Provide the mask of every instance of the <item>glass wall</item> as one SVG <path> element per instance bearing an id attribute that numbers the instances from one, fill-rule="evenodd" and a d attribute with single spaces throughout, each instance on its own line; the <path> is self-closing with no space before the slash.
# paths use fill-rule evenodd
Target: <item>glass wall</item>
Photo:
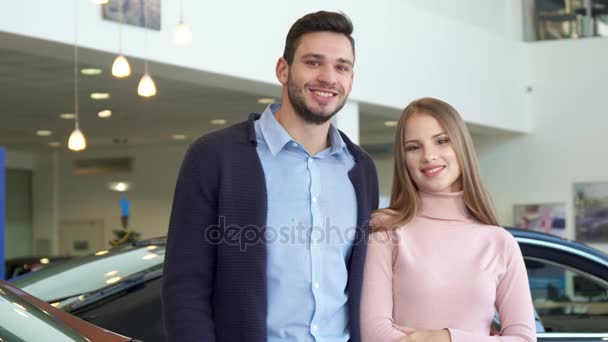
<path id="1" fill-rule="evenodd" d="M 608 0 L 524 0 L 524 40 L 530 41 L 564 39 L 594 37 L 604 37 L 608 36 Z"/>

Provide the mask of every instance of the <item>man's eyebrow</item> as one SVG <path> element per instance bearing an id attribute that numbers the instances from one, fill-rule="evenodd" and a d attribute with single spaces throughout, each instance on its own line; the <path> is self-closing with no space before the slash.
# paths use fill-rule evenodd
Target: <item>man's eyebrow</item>
<path id="1" fill-rule="evenodd" d="M 302 58 L 313 58 L 317 59 L 324 60 L 326 59 L 324 55 L 316 53 L 307 53 L 302 56 Z M 348 64 L 348 65 L 352 66 L 353 64 L 354 63 L 350 60 L 345 58 L 339 58 L 336 60 L 340 63 Z"/>
<path id="2" fill-rule="evenodd" d="M 353 62 L 347 59 L 341 58 L 339 58 L 337 62 L 347 64 L 351 66 L 353 65 Z"/>
<path id="3" fill-rule="evenodd" d="M 323 55 L 315 53 L 307 53 L 302 56 L 302 58 L 310 58 L 310 57 L 318 59 L 324 59 L 325 57 Z"/>

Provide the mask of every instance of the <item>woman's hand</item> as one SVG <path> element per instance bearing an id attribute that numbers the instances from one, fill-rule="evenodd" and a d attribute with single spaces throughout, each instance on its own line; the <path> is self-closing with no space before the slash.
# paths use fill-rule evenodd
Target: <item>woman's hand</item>
<path id="1" fill-rule="evenodd" d="M 448 329 L 436 330 L 417 330 L 413 328 L 406 327 L 395 325 L 395 328 L 403 332 L 408 334 L 408 336 L 402 338 L 399 342 L 451 342 L 451 338 Z"/>

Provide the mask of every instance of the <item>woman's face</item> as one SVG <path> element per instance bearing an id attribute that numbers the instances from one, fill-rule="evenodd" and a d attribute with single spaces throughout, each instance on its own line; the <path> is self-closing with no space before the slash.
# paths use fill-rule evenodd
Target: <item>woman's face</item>
<path id="1" fill-rule="evenodd" d="M 461 171 L 456 154 L 446 130 L 440 124 L 433 115 L 422 113 L 415 113 L 407 119 L 405 129 L 405 152 L 406 166 L 410 175 L 418 189 L 428 192 L 457 192 L 462 190 Z"/>

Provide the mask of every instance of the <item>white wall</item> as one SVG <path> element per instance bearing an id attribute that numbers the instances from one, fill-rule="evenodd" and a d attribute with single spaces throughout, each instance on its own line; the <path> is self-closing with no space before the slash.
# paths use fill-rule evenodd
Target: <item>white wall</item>
<path id="1" fill-rule="evenodd" d="M 263 2 L 241 1 L 208 2 L 184 1 L 185 21 L 191 25 L 194 33 L 194 45 L 187 49 L 176 48 L 171 41 L 173 28 L 178 18 L 178 1 L 162 1 L 162 31 L 148 31 L 148 54 L 153 61 L 231 77 L 261 85 L 277 83 L 273 72 L 276 60 L 281 55 L 287 30 L 294 21 L 306 13 L 322 9 L 342 10 L 354 20 L 357 45 L 356 79 L 352 100 L 400 109 L 414 98 L 431 95 L 445 99 L 460 108 L 467 121 L 481 125 L 523 132 L 529 130 L 524 94 L 526 84 L 524 48 L 519 38 L 513 38 L 519 30 L 513 19 L 517 11 L 512 0 L 469 0 L 456 2 L 451 0 L 419 1 L 377 0 L 372 7 L 368 2 L 318 1 L 299 2 L 275 0 Z M 70 44 L 74 43 L 74 1 L 21 0 L 3 2 L 0 14 L 0 31 Z M 118 25 L 101 19 L 100 8 L 87 1 L 79 1 L 79 42 L 82 46 L 114 53 L 118 48 Z M 130 26 L 124 26 L 124 53 L 131 56 L 144 57 L 144 30 Z M 168 77 L 174 77 L 175 70 L 159 68 L 156 72 L 166 72 Z M 50 49 L 41 50 L 29 47 L 33 53 L 55 53 Z M 21 48 L 18 41 L 8 39 L 6 43 Z"/>
<path id="2" fill-rule="evenodd" d="M 530 80 L 533 90 L 529 95 L 529 106 L 533 125 L 531 134 L 508 138 L 495 136 L 478 138 L 476 142 L 483 174 L 494 196 L 502 223 L 512 224 L 512 205 L 518 203 L 565 202 L 567 211 L 567 236 L 574 238 L 573 182 L 608 181 L 608 156 L 606 138 L 608 127 L 608 106 L 606 100 L 608 90 L 608 39 L 582 39 L 564 41 L 531 43 L 528 47 L 530 63 Z M 608 251 L 608 244 L 602 244 L 598 248 Z"/>
<path id="3" fill-rule="evenodd" d="M 143 238 L 166 235 L 176 179 L 187 146 L 182 144 L 163 146 L 143 146 L 118 149 L 92 149 L 81 153 L 59 152 L 58 157 L 57 176 L 58 189 L 56 201 L 57 205 L 57 222 L 68 220 L 84 220 L 103 219 L 105 229 L 105 242 L 113 238 L 112 229 L 120 229 L 120 219 L 121 213 L 119 203 L 122 194 L 108 190 L 108 183 L 116 181 L 127 181 L 133 183 L 133 188 L 127 192 L 128 199 L 131 203 L 129 223 L 129 228 L 141 233 Z M 72 176 L 72 166 L 74 159 L 106 158 L 105 157 L 133 157 L 132 172 L 124 173 Z M 44 221 L 52 219 L 52 199 L 48 195 L 51 191 L 49 183 L 39 181 L 36 185 L 41 187 L 38 197 L 39 203 L 45 200 L 49 201 L 34 214 L 38 219 L 35 223 L 35 238 L 45 237 L 58 238 Z M 38 163 L 39 168 L 50 170 L 51 158 L 47 158 L 46 162 Z M 40 177 L 52 178 L 52 171 Z M 58 241 L 54 240 L 54 251 L 56 251 Z"/>
<path id="4" fill-rule="evenodd" d="M 32 170 L 34 161 L 32 153 L 22 152 L 18 152 L 10 149 L 6 149 L 6 167 L 8 168 L 17 169 Z"/>

